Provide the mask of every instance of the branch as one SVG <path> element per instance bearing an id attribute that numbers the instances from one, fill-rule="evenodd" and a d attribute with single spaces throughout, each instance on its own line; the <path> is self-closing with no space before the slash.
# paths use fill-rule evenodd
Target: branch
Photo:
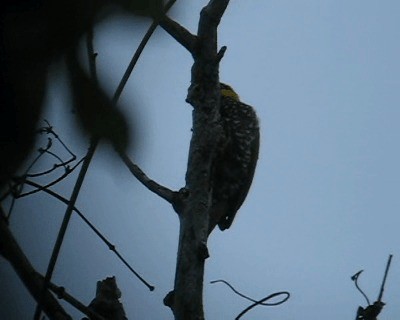
<path id="1" fill-rule="evenodd" d="M 141 41 L 136 51 L 132 57 L 130 62 L 113 96 L 112 100 L 115 105 L 119 99 L 126 84 L 139 58 L 150 38 L 159 24 L 159 20 L 155 20 L 151 25 L 147 31 L 145 35 Z M 166 5 L 164 9 L 164 14 L 172 7 L 176 0 L 170 0 Z"/>
<path id="2" fill-rule="evenodd" d="M 223 15 L 229 3 L 229 0 L 210 0 L 208 5 L 202 9 L 201 14 L 198 32 L 198 37 L 202 39 L 203 42 L 211 43 L 214 39 L 215 34 L 218 26 Z"/>
<path id="3" fill-rule="evenodd" d="M 66 292 L 64 287 L 60 287 L 50 282 L 49 285 L 49 289 L 56 294 L 59 299 L 62 299 L 67 302 L 81 312 L 87 316 L 92 320 L 106 320 L 106 319 L 94 311 L 90 308 L 86 306 L 81 302 L 77 299 L 68 293 Z M 38 274 L 38 275 L 44 282 L 44 277 Z"/>
<path id="4" fill-rule="evenodd" d="M 238 314 L 238 315 L 235 319 L 235 320 L 239 320 L 243 315 L 258 305 L 266 305 L 265 302 L 266 301 L 278 296 L 283 295 L 287 296 L 285 297 L 276 303 L 272 304 L 267 304 L 270 306 L 275 306 L 281 304 L 285 302 L 289 299 L 290 295 L 290 293 L 286 291 L 281 291 L 283 292 L 279 292 L 271 294 L 264 298 L 260 300 L 255 302 Z"/>
<path id="5" fill-rule="evenodd" d="M 380 292 L 377 301 L 381 302 L 383 296 L 385 284 L 386 282 L 387 276 L 390 266 L 393 255 L 391 254 L 390 254 L 388 259 L 384 275 L 380 290 Z"/>
<path id="6" fill-rule="evenodd" d="M 64 216 L 52 253 L 46 272 L 44 280 L 44 285 L 42 290 L 44 294 L 51 279 L 58 257 L 65 234 L 77 199 L 82 185 L 91 161 L 92 157 L 93 157 L 98 143 L 98 139 L 92 139 L 90 144 L 89 149 L 84 160 L 76 182 L 69 202 L 66 210 Z M 42 307 L 43 300 L 39 300 L 35 311 L 34 320 L 39 319 Z"/>
<path id="7" fill-rule="evenodd" d="M 152 291 L 154 290 L 154 286 L 151 285 L 136 271 L 133 268 L 119 252 L 114 244 L 113 244 L 93 225 L 84 215 L 81 211 L 74 206 L 73 209 L 78 215 L 89 227 L 107 246 L 120 260 L 138 279 Z M 37 188 L 42 188 L 44 192 L 54 197 L 65 204 L 69 205 L 69 200 L 68 200 L 57 193 L 49 189 L 45 188 L 38 184 L 32 181 L 26 180 L 25 183 L 29 185 L 33 186 Z"/>
<path id="8" fill-rule="evenodd" d="M 202 10 L 201 17 L 201 22 L 199 25 L 198 36 L 194 35 L 181 25 L 164 14 L 158 21 L 158 24 L 178 42 L 190 52 L 194 57 L 198 54 L 197 50 L 199 49 L 200 44 L 208 43 L 212 43 L 214 39 L 207 39 L 212 34 L 211 30 L 216 28 L 218 25 L 229 1 L 210 1 L 209 5 Z M 217 56 L 218 57 L 217 62 L 221 60 L 226 49 L 224 46 Z M 198 38 L 202 38 L 202 41 L 198 41 Z"/>
<path id="9" fill-rule="evenodd" d="M 357 310 L 356 316 L 356 320 L 377 320 L 377 317 L 380 313 L 385 305 L 382 301 L 383 294 L 387 276 L 390 266 L 392 258 L 392 254 L 390 254 L 387 263 L 378 298 L 372 305 L 368 298 L 358 285 L 358 279 L 363 270 L 358 272 L 351 277 L 351 280 L 355 282 L 356 288 L 360 291 L 367 301 L 368 305 L 366 308 L 359 306 Z"/>
<path id="10" fill-rule="evenodd" d="M 217 121 L 219 117 L 218 111 L 216 106 L 219 106 L 219 92 L 218 88 L 219 82 L 218 76 L 219 68 L 219 64 L 227 48 L 223 47 L 217 53 L 217 28 L 228 4 L 230 0 L 210 0 L 207 6 L 202 9 L 199 22 L 197 38 L 198 38 L 197 50 L 194 63 L 192 69 L 192 83 L 188 95 L 187 100 L 195 109 L 199 106 L 205 110 L 213 110 L 210 116 L 212 120 Z"/>
<path id="11" fill-rule="evenodd" d="M 278 295 L 280 295 L 285 294 L 287 297 L 281 301 L 280 301 L 272 303 L 263 302 L 267 300 L 267 298 L 263 298 L 261 302 L 261 300 L 256 300 L 247 296 L 243 294 L 237 290 L 228 282 L 224 280 L 215 280 L 210 282 L 210 284 L 221 283 L 223 283 L 229 287 L 234 293 L 243 298 L 257 304 L 257 305 L 268 306 L 274 306 L 279 305 L 283 303 L 290 298 L 290 293 L 286 291 L 277 292 L 272 294 L 268 296 L 268 300 L 269 299 Z"/>
<path id="12" fill-rule="evenodd" d="M 161 27 L 168 33 L 179 43 L 184 47 L 185 47 L 194 57 L 197 43 L 197 37 L 191 33 L 186 29 L 178 23 L 167 16 L 165 14 L 158 22 Z"/>
<path id="13" fill-rule="evenodd" d="M 211 178 L 212 166 L 222 133 L 222 128 L 219 121 L 219 105 L 220 101 L 218 72 L 221 56 L 217 51 L 217 27 L 228 4 L 229 0 L 210 0 L 207 6 L 203 8 L 200 18 L 197 37 L 197 46 L 192 69 L 192 77 L 187 100 L 194 108 L 193 113 L 193 132 L 190 144 L 186 177 L 186 188 L 189 192 L 184 204 L 183 211 L 179 216 L 180 220 L 180 229 L 178 253 L 174 288 L 174 292 L 168 294 L 165 301 L 172 310 L 176 320 L 204 320 L 203 301 L 203 284 L 205 260 L 208 256 L 207 243 L 209 218 L 208 213 L 211 202 Z"/>
<path id="14" fill-rule="evenodd" d="M 38 303 L 41 302 L 41 307 L 50 319 L 63 320 L 73 320 L 65 311 L 55 298 L 47 289 L 43 289 L 43 278 L 40 277 L 29 261 L 13 236 L 7 225 L 5 218 L 5 214 L 1 206 L 0 209 L 0 253 L 4 258 L 8 260 L 23 283 L 30 293 Z"/>
<path id="15" fill-rule="evenodd" d="M 85 122 L 84 126 L 91 132 L 90 144 L 76 181 L 57 236 L 47 268 L 44 281 L 43 292 L 46 290 L 48 285 L 51 280 L 54 270 L 74 207 L 90 164 L 99 142 L 99 138 L 106 133 L 110 134 L 108 139 L 119 145 L 126 145 L 119 140 L 120 136 L 117 132 L 123 127 L 123 121 L 112 112 L 107 114 L 108 109 L 111 110 L 107 97 L 99 91 L 97 86 L 87 76 L 82 69 L 77 59 L 75 49 L 73 49 L 66 55 L 67 68 L 69 73 L 71 84 L 73 100 L 77 110 L 81 112 L 80 117 L 83 122 Z M 106 127 L 104 123 L 100 121 L 100 114 L 107 115 L 112 118 L 105 121 L 114 122 L 113 130 L 101 132 Z M 34 320 L 39 320 L 41 312 L 41 301 L 39 301 L 34 314 Z M 102 112 L 94 113 L 95 106 Z M 112 140 L 113 135 L 116 140 Z"/>
<path id="16" fill-rule="evenodd" d="M 153 180 L 148 177 L 142 170 L 129 159 L 125 152 L 118 152 L 121 158 L 128 168 L 133 175 L 147 188 L 151 191 L 167 201 L 173 205 L 176 198 L 177 193 L 159 184 Z"/>
<path id="17" fill-rule="evenodd" d="M 364 270 L 361 270 L 359 271 L 351 277 L 351 280 L 354 281 L 356 288 L 363 296 L 366 300 L 367 304 L 370 305 L 370 301 L 368 297 L 360 287 L 358 284 L 358 279 L 361 274 Z"/>
<path id="18" fill-rule="evenodd" d="M 68 176 L 83 162 L 85 158 L 83 158 L 75 164 L 72 168 L 68 167 L 65 172 L 61 176 L 47 184 L 31 191 L 15 195 L 15 198 L 20 198 L 28 196 L 41 191 L 54 185 L 57 184 Z M 15 182 L 19 184 L 23 184 L 25 182 L 25 178 L 24 175 L 21 179 L 21 177 L 17 177 L 13 178 Z"/>
<path id="19" fill-rule="evenodd" d="M 44 277 L 35 270 L 19 246 L 8 227 L 5 221 L 5 217 L 3 211 L 1 211 L 0 224 L 0 254 L 9 261 L 20 278 L 23 282 L 25 286 L 36 300 L 39 301 L 41 291 L 44 281 Z M 49 289 L 57 294 L 58 298 L 63 299 L 92 319 L 97 320 L 106 320 L 94 312 L 68 293 L 66 293 L 64 288 L 49 282 Z M 42 306 L 47 315 L 51 319 L 72 319 L 63 309 L 51 293 L 47 289 L 43 301 Z"/>

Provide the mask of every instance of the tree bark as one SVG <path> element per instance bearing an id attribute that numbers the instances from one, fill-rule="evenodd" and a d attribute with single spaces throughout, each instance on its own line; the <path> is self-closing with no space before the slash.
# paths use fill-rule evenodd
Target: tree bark
<path id="1" fill-rule="evenodd" d="M 211 201 L 211 191 L 210 176 L 215 152 L 222 133 L 222 128 L 219 123 L 219 86 L 218 69 L 221 56 L 217 51 L 217 27 L 224 12 L 229 2 L 228 0 L 211 0 L 201 13 L 196 42 L 192 54 L 195 60 L 192 69 L 192 83 L 189 89 L 187 101 L 194 107 L 193 114 L 193 132 L 189 152 L 188 167 L 186 175 L 186 187 L 189 196 L 185 199 L 185 205 L 180 215 L 180 233 L 174 291 L 170 303 L 176 320 L 204 320 L 203 303 L 203 283 L 205 260 L 208 256 L 207 244 L 208 230 L 208 212 Z"/>

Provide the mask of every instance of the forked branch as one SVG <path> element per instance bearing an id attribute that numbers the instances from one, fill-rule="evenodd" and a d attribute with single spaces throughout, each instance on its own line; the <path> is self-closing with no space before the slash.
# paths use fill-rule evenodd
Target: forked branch
<path id="1" fill-rule="evenodd" d="M 165 302 L 172 310 L 176 320 L 204 320 L 203 302 L 202 297 L 205 260 L 208 256 L 207 244 L 209 219 L 208 215 L 211 199 L 211 175 L 212 165 L 220 138 L 222 134 L 222 128 L 219 122 L 219 109 L 220 97 L 218 89 L 219 81 L 218 74 L 220 61 L 223 55 L 217 53 L 217 28 L 223 14 L 229 2 L 228 0 L 211 0 L 201 13 L 196 40 L 195 51 L 191 51 L 194 61 L 192 69 L 192 77 L 187 100 L 194 108 L 193 115 L 192 138 L 190 144 L 186 177 L 186 188 L 188 194 L 183 211 L 179 216 L 180 220 L 180 230 L 177 262 L 174 289 L 166 298 Z M 174 38 L 178 38 L 175 33 Z"/>

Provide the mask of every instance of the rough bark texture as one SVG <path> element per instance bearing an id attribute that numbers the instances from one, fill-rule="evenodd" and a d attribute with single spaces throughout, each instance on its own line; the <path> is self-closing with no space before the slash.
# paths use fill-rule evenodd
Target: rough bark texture
<path id="1" fill-rule="evenodd" d="M 217 27 L 229 1 L 225 0 L 213 0 L 202 10 L 199 24 L 196 44 L 192 54 L 195 60 L 192 69 L 192 81 L 187 100 L 194 107 L 193 114 L 193 133 L 189 151 L 188 168 L 186 176 L 186 187 L 189 192 L 183 211 L 180 215 L 180 233 L 174 293 L 171 306 L 176 320 L 204 320 L 203 303 L 202 297 L 205 260 L 208 256 L 207 246 L 208 228 L 208 213 L 211 193 L 210 178 L 211 168 L 219 138 L 223 132 L 219 122 L 219 88 L 218 69 L 220 57 L 217 51 Z"/>

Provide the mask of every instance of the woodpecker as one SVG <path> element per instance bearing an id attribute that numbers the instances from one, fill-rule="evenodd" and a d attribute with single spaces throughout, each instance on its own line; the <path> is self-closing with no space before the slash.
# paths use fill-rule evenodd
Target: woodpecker
<path id="1" fill-rule="evenodd" d="M 209 215 L 209 234 L 217 224 L 222 231 L 230 227 L 237 212 L 243 203 L 249 191 L 253 178 L 258 158 L 260 137 L 259 124 L 255 110 L 250 106 L 240 101 L 238 94 L 228 85 L 220 83 L 220 114 L 221 124 L 223 128 L 223 137 L 217 149 L 215 160 L 213 165 L 211 181 L 212 183 L 212 200 Z"/>

